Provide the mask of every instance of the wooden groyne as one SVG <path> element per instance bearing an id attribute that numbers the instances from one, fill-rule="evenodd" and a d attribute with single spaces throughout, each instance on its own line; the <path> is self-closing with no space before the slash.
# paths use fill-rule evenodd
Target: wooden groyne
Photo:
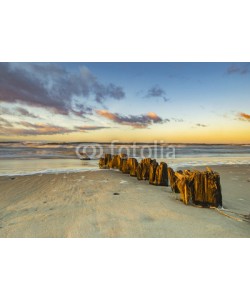
<path id="1" fill-rule="evenodd" d="M 180 193 L 180 198 L 186 205 L 190 203 L 196 205 L 200 205 L 204 207 L 217 207 L 222 206 L 222 197 L 220 179 L 220 175 L 209 168 L 203 172 L 195 170 L 192 171 L 188 170 L 183 170 L 175 171 L 164 162 L 158 163 L 155 159 L 147 158 L 143 159 L 139 162 L 134 158 L 128 158 L 125 154 L 117 155 L 105 154 L 105 156 L 99 160 L 99 167 L 102 169 L 118 169 L 124 173 L 137 178 L 139 180 L 148 180 L 150 184 L 158 186 L 170 186 L 173 192 Z"/>

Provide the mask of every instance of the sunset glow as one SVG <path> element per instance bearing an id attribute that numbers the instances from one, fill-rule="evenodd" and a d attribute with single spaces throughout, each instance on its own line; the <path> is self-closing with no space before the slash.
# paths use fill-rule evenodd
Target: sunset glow
<path id="1" fill-rule="evenodd" d="M 246 63 L 0 63 L 0 141 L 39 141 L 62 142 L 83 142 L 90 141 L 109 142 L 113 140 L 118 140 L 122 142 L 152 142 L 156 140 L 171 143 L 250 143 L 250 65 Z"/>

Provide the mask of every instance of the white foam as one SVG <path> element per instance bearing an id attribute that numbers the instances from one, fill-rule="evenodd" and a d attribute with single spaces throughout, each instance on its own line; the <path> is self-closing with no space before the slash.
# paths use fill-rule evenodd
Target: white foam
<path id="1" fill-rule="evenodd" d="M 90 171 L 100 171 L 100 169 L 92 168 L 93 169 L 90 168 L 86 169 L 70 169 L 72 170 L 66 169 L 58 169 L 44 170 L 31 172 L 27 172 L 11 173 L 0 174 L 0 178 L 2 176 L 14 177 L 12 176 L 20 176 L 37 175 L 41 176 L 44 174 L 54 174 L 56 175 L 65 173 L 67 174 L 74 173 L 78 173 Z"/>

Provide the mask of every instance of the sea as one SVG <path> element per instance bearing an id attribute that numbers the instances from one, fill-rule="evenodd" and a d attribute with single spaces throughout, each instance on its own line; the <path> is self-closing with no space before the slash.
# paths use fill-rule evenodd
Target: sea
<path id="1" fill-rule="evenodd" d="M 197 166 L 245 164 L 250 164 L 250 144 L 244 144 L 238 145 L 232 144 L 194 144 L 138 143 L 111 144 L 107 143 L 57 143 L 35 142 L 0 142 L 0 176 L 7 176 L 42 174 L 50 173 L 52 174 L 91 171 L 98 171 L 98 159 L 105 153 L 117 154 L 120 153 L 125 153 L 130 157 L 134 157 L 139 160 L 145 157 L 150 157 L 154 158 L 159 162 L 163 161 L 168 163 L 174 170 L 183 167 L 193 168 Z M 79 159 L 87 157 L 91 160 Z"/>

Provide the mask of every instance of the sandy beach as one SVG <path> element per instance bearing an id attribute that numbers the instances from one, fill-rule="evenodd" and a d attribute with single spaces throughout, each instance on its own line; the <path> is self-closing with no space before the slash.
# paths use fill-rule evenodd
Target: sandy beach
<path id="1" fill-rule="evenodd" d="M 139 181 L 135 178 L 115 170 L 86 171 L 81 173 L 32 175 L 11 177 L 4 176 L 0 177 L 1 198 L 0 203 L 0 237 L 140 237 L 250 237 L 250 223 L 238 218 L 243 214 L 248 215 L 250 211 L 249 189 L 250 183 L 250 165 L 233 165 L 231 166 L 216 166 L 212 168 L 221 174 L 221 179 L 223 199 L 223 204 L 227 216 L 214 209 L 202 208 L 184 205 L 179 199 L 179 195 L 172 193 L 170 187 L 160 187 L 149 185 L 148 181 Z"/>

